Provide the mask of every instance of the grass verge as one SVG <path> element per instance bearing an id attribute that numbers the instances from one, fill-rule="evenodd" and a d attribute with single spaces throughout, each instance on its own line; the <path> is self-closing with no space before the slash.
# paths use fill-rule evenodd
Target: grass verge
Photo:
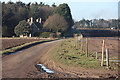
<path id="1" fill-rule="evenodd" d="M 73 39 L 68 39 L 64 41 L 55 46 L 55 48 L 54 48 L 50 51 L 50 55 L 49 55 L 55 62 L 60 63 L 64 65 L 80 66 L 82 67 L 89 68 L 100 68 L 100 61 L 94 58 L 95 57 L 90 57 L 91 53 L 89 53 L 89 57 L 86 57 L 84 50 L 83 53 L 78 47 L 77 49 L 74 45 L 74 43 Z"/>
<path id="2" fill-rule="evenodd" d="M 25 49 L 30 47 L 41 43 L 48 42 L 56 40 L 59 40 L 57 39 L 53 39 L 49 40 L 45 40 L 35 41 L 28 43 L 26 43 L 22 45 L 18 46 L 8 49 L 1 51 L 0 54 L 4 54 L 9 55 L 7 54 L 13 53 L 20 50 Z"/>
<path id="3" fill-rule="evenodd" d="M 106 63 L 104 60 L 104 67 L 101 67 L 101 60 L 100 62 L 101 58 L 101 54 L 98 54 L 98 58 L 100 59 L 96 59 L 96 53 L 89 52 L 88 55 L 88 56 L 87 58 L 84 50 L 82 51 L 81 52 L 80 46 L 79 44 L 77 49 L 74 45 L 75 45 L 75 44 L 73 39 L 71 38 L 72 39 L 68 39 L 59 43 L 49 52 L 48 57 L 48 58 L 53 60 L 54 62 L 69 66 L 69 65 L 72 66 L 80 66 L 86 68 L 97 68 L 95 69 L 100 68 L 106 68 L 112 71 L 114 70 L 118 70 L 120 68 L 120 64 L 118 63 L 110 62 L 109 64 L 111 65 L 108 67 L 107 68 Z M 114 57 L 111 57 L 112 60 Z"/>

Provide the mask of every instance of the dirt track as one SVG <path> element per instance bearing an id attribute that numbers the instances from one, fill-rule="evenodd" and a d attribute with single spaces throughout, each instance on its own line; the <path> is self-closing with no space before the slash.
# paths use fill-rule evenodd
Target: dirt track
<path id="1" fill-rule="evenodd" d="M 40 59 L 43 55 L 43 54 L 47 53 L 48 50 L 56 44 L 56 42 L 59 42 L 57 41 L 51 41 L 53 42 L 49 42 L 37 45 L 32 47 L 28 49 L 26 49 L 21 52 L 19 52 L 19 54 L 10 55 L 6 56 L 2 59 L 2 67 L 3 71 L 2 74 L 3 78 L 27 78 L 27 73 L 36 69 L 34 65 L 35 65 L 38 60 L 40 60 Z"/>

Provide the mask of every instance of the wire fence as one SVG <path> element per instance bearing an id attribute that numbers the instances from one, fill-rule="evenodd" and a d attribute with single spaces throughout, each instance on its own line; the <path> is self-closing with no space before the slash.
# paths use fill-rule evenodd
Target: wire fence
<path id="1" fill-rule="evenodd" d="M 75 33 L 74 38 L 75 47 L 81 50 L 82 53 L 86 55 L 86 57 L 94 57 L 96 59 L 101 61 L 101 66 L 104 66 L 104 64 L 107 66 L 109 66 L 109 61 L 112 61 L 110 60 L 109 59 L 109 48 L 106 46 L 105 41 L 103 38 L 102 42 L 98 43 L 102 45 L 98 47 L 101 48 L 101 49 L 97 51 L 97 50 L 94 52 L 91 50 L 90 49 L 89 43 L 90 39 L 88 38 L 84 38 L 82 34 L 78 34 L 80 35 L 76 34 Z M 92 45 L 96 45 L 97 44 L 93 42 L 94 44 Z M 118 61 L 119 63 L 119 60 Z"/>

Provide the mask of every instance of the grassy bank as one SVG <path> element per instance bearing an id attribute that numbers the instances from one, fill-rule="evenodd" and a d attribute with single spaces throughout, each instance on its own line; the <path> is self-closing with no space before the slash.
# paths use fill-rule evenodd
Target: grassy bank
<path id="1" fill-rule="evenodd" d="M 79 66 L 89 68 L 99 68 L 100 66 L 100 61 L 95 59 L 94 57 L 90 57 L 91 53 L 89 53 L 89 57 L 86 57 L 85 52 L 82 52 L 78 47 L 77 49 L 74 45 L 74 43 L 73 39 L 69 39 L 67 40 L 66 40 L 62 42 L 55 46 L 55 48 L 50 51 L 50 55 L 49 55 L 55 62 L 60 63 L 64 65 L 68 65 Z"/>
<path id="2" fill-rule="evenodd" d="M 49 54 L 47 56 L 48 59 L 52 60 L 57 63 L 59 63 L 63 65 L 71 66 L 75 67 L 73 66 L 80 66 L 86 68 L 97 68 L 95 69 L 99 68 L 106 68 L 112 71 L 113 70 L 118 70 L 119 66 L 120 67 L 119 63 L 110 62 L 110 64 L 109 68 L 107 68 L 106 63 L 107 62 L 104 62 L 104 66 L 102 67 L 101 66 L 101 60 L 100 62 L 101 58 L 101 54 L 98 54 L 98 58 L 100 59 L 96 59 L 96 54 L 91 52 L 88 52 L 88 57 L 86 57 L 86 55 L 85 51 L 81 51 L 80 46 L 80 44 L 77 49 L 74 45 L 75 45 L 75 44 L 73 39 L 71 38 L 72 39 L 68 39 L 61 42 L 57 44 L 56 45 L 50 52 L 49 50 Z M 112 59 L 114 59 L 114 57 L 109 58 Z"/>
<path id="3" fill-rule="evenodd" d="M 50 40 L 46 40 L 34 41 L 29 43 L 25 43 L 25 44 L 19 46 L 13 47 L 12 48 L 1 51 L 0 54 L 7 54 L 5 55 L 12 53 L 13 53 L 20 50 L 25 49 L 30 47 L 41 43 L 53 41 L 58 39 L 52 39 Z"/>

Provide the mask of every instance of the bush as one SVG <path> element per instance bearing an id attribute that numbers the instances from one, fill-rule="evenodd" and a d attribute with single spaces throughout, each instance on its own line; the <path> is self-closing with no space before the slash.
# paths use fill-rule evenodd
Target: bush
<path id="1" fill-rule="evenodd" d="M 30 34 L 30 33 L 32 30 L 29 24 L 24 20 L 23 20 L 21 21 L 20 21 L 18 25 L 15 27 L 14 31 L 17 36 L 23 35 L 27 35 Z"/>

